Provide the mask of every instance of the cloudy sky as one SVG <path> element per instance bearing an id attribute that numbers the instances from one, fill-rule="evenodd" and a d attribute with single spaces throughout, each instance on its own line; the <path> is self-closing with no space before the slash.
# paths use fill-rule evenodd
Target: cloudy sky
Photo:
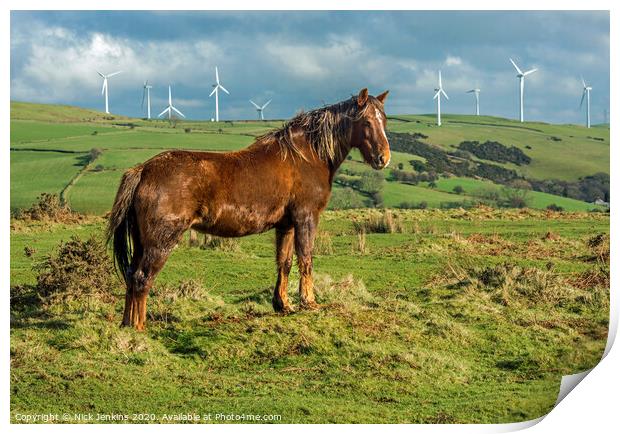
<path id="1" fill-rule="evenodd" d="M 433 91 L 437 80 L 437 70 L 442 69 L 444 89 L 451 98 L 441 106 L 445 113 L 472 113 L 473 96 L 464 92 L 477 84 L 481 89 L 481 113 L 514 118 L 518 113 L 518 82 L 508 57 L 512 57 L 523 69 L 540 68 L 526 79 L 526 119 L 565 123 L 583 122 L 585 114 L 578 109 L 582 91 L 581 74 L 592 87 L 592 123 L 602 122 L 609 105 L 609 16 L 607 12 L 17 12 L 11 13 L 11 100 L 68 104 L 103 110 L 100 78 L 95 71 L 123 73 L 110 79 L 110 111 L 128 116 L 141 116 L 142 83 L 147 78 L 152 84 L 153 113 L 158 114 L 166 105 L 168 84 L 172 84 L 175 105 L 191 119 L 208 119 L 214 116 L 214 100 L 208 97 L 214 81 L 214 66 L 218 66 L 222 83 L 232 94 L 220 97 L 220 117 L 224 119 L 245 119 L 257 116 L 248 99 L 261 103 L 274 99 L 264 113 L 270 118 L 288 118 L 297 111 L 339 101 L 367 86 L 373 95 L 390 89 L 388 114 L 434 113 Z"/>

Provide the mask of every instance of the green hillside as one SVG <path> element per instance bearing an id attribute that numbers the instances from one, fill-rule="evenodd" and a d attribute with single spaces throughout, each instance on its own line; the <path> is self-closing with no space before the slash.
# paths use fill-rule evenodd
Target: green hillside
<path id="1" fill-rule="evenodd" d="M 185 121 L 172 125 L 167 121 L 135 119 L 68 106 L 11 102 L 11 210 L 27 207 L 43 192 L 58 193 L 64 190 L 64 197 L 74 209 L 83 213 L 102 214 L 109 210 L 123 170 L 143 161 L 164 150 L 173 148 L 224 151 L 240 149 L 249 145 L 255 137 L 281 125 L 281 121 L 260 122 L 256 121 L 213 122 Z M 518 166 L 512 163 L 485 162 L 516 171 L 527 178 L 546 179 L 553 178 L 570 181 L 599 172 L 609 173 L 609 128 L 602 126 L 589 129 L 573 125 L 556 125 L 530 122 L 522 124 L 511 120 L 485 116 L 445 115 L 442 127 L 435 126 L 432 115 L 399 115 L 389 117 L 388 132 L 420 134 L 425 143 L 453 152 L 461 141 L 496 141 L 506 146 L 516 146 L 532 159 L 530 164 Z M 482 179 L 455 177 L 438 179 L 433 186 L 424 181 L 413 185 L 392 179 L 391 170 L 384 170 L 385 182 L 382 189 L 383 206 L 398 207 L 403 203 L 424 203 L 431 208 L 480 200 L 479 192 L 495 190 L 500 195 L 507 188 Z M 551 194 L 533 191 L 528 193 L 528 207 L 543 209 L 552 203 L 568 211 L 582 211 L 594 208 L 590 203 Z M 359 153 L 353 152 L 340 171 L 350 174 L 352 180 L 373 169 L 363 163 Z M 401 168 L 406 172 L 414 173 L 410 161 L 425 162 L 425 158 L 411 153 L 393 151 L 391 168 Z M 97 147 L 102 153 L 87 166 L 89 151 Z M 372 203 L 369 194 L 358 190 L 355 194 L 368 205 Z M 464 189 L 460 195 L 453 191 L 458 184 Z M 345 187 L 337 185 L 336 191 Z M 485 161 L 475 157 L 473 161 Z"/>

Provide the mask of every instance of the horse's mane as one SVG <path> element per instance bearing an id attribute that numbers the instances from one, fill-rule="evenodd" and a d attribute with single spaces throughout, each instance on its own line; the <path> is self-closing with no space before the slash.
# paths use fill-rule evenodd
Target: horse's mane
<path id="1" fill-rule="evenodd" d="M 279 147 L 280 153 L 283 159 L 289 156 L 307 159 L 302 150 L 295 142 L 293 135 L 296 131 L 302 132 L 319 158 L 330 163 L 343 160 L 345 146 L 350 140 L 353 122 L 364 116 L 369 108 L 377 104 L 374 97 L 369 96 L 367 104 L 360 108 L 355 97 L 327 106 L 306 112 L 301 112 L 284 124 L 282 128 L 266 133 L 258 138 L 258 143 L 275 142 Z"/>

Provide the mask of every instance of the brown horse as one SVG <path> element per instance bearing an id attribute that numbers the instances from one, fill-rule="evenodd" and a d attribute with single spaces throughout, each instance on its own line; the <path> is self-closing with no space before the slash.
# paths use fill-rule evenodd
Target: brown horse
<path id="1" fill-rule="evenodd" d="M 316 309 L 312 278 L 312 251 L 320 214 L 328 203 L 335 173 L 352 148 L 358 148 L 366 162 L 376 169 L 386 168 L 390 160 L 389 144 L 385 132 L 386 120 L 384 105 L 388 90 L 377 97 L 369 96 L 366 88 L 357 96 L 339 103 L 297 115 L 280 129 L 259 137 L 249 148 L 229 153 L 174 151 L 164 152 L 124 173 L 109 220 L 108 241 L 112 239 L 116 266 L 127 286 L 123 324 L 141 330 L 145 328 L 147 296 L 155 278 L 185 231 L 189 228 L 222 237 L 239 237 L 263 232 L 275 227 L 278 276 L 273 298 L 273 308 L 279 312 L 293 311 L 287 295 L 288 277 L 292 264 L 293 246 L 297 255 L 300 274 L 300 303 L 302 308 Z"/>

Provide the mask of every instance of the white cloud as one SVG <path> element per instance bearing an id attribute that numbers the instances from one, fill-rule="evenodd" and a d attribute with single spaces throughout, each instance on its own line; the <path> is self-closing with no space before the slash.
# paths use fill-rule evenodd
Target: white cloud
<path id="1" fill-rule="evenodd" d="M 457 56 L 450 56 L 449 54 L 445 60 L 445 62 L 444 62 L 446 66 L 458 66 L 462 65 L 463 62 L 461 58 Z"/>
<path id="2" fill-rule="evenodd" d="M 145 43 L 98 33 L 79 35 L 67 29 L 58 27 L 36 29 L 44 38 L 32 38 L 37 41 L 30 44 L 28 56 L 25 60 L 19 74 L 15 74 L 12 80 L 12 99 L 37 100 L 42 102 L 59 100 L 70 102 L 82 97 L 84 92 L 96 92 L 101 86 L 101 80 L 96 70 L 105 74 L 122 69 L 123 73 L 110 79 L 110 93 L 117 89 L 134 88 L 146 79 L 153 81 L 155 77 L 163 83 L 183 81 L 192 82 L 196 86 L 211 86 L 203 80 L 208 71 L 207 66 L 221 54 L 216 45 L 210 41 L 204 40 L 182 43 L 173 42 Z M 16 35 L 15 43 L 23 44 L 29 35 Z"/>

